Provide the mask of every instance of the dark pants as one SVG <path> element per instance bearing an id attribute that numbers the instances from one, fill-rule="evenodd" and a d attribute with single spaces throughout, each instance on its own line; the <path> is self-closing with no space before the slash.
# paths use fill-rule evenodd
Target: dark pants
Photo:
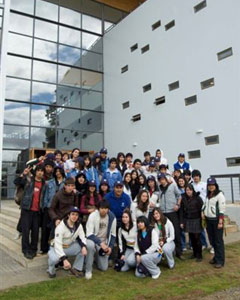
<path id="1" fill-rule="evenodd" d="M 207 231 L 208 235 L 210 238 L 212 245 L 214 249 L 215 254 L 213 259 L 217 265 L 218 264 L 224 265 L 225 261 L 224 241 L 223 240 L 223 227 L 222 229 L 218 229 L 218 220 L 211 220 L 207 219 Z"/>
<path id="2" fill-rule="evenodd" d="M 20 216 L 17 226 L 17 228 L 16 228 L 19 233 L 22 233 L 21 218 L 21 216 Z"/>
<path id="3" fill-rule="evenodd" d="M 178 216 L 177 212 L 173 212 L 171 213 L 164 213 L 165 216 L 173 223 L 175 234 L 175 240 L 174 240 L 176 248 L 176 256 L 181 256 L 182 254 L 181 237 L 180 225 Z"/>
<path id="4" fill-rule="evenodd" d="M 21 217 L 22 237 L 22 251 L 24 254 L 28 253 L 32 254 L 37 252 L 37 248 L 39 231 L 39 224 L 40 216 L 39 212 L 37 212 L 29 210 L 22 210 L 21 213 Z M 31 232 L 31 242 L 29 241 L 30 235 Z"/>
<path id="5" fill-rule="evenodd" d="M 189 238 L 190 238 L 193 250 L 193 253 L 194 257 L 201 259 L 202 257 L 202 248 L 201 237 L 201 233 L 189 233 Z"/>
<path id="6" fill-rule="evenodd" d="M 51 220 L 48 213 L 48 209 L 46 208 L 44 208 L 42 215 L 42 219 L 41 236 L 41 250 L 43 253 L 47 253 L 49 249 L 49 240 L 51 229 Z"/>

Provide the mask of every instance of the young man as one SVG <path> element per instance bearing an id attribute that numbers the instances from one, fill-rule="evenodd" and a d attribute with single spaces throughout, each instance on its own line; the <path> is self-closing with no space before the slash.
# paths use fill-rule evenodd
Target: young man
<path id="1" fill-rule="evenodd" d="M 117 164 L 117 159 L 115 158 L 111 158 L 109 162 L 109 168 L 104 172 L 103 177 L 102 179 L 106 179 L 109 185 L 110 189 L 110 191 L 113 191 L 115 182 L 117 181 L 121 181 L 122 180 L 122 176 L 119 170 L 116 168 Z"/>
<path id="2" fill-rule="evenodd" d="M 125 162 L 127 166 L 127 169 L 132 169 L 133 165 L 132 163 L 133 155 L 132 153 L 127 153 L 125 157 Z"/>
<path id="3" fill-rule="evenodd" d="M 43 205 L 43 199 L 46 189 L 44 178 L 44 168 L 41 164 L 35 167 L 35 176 L 29 177 L 29 175 L 31 168 L 26 168 L 23 173 L 20 177 L 16 178 L 14 182 L 16 185 L 20 185 L 24 187 L 24 193 L 21 204 L 21 215 L 22 237 L 22 251 L 24 255 L 27 259 L 32 259 L 36 256 L 37 250 L 39 230 L 40 216 L 40 211 Z M 31 235 L 31 241 L 29 240 Z"/>
<path id="4" fill-rule="evenodd" d="M 76 207 L 71 207 L 68 212 L 68 215 L 61 221 L 59 225 L 56 229 L 54 241 L 54 246 L 51 246 L 48 255 L 48 269 L 49 277 L 52 278 L 56 277 L 55 265 L 62 261 L 64 269 L 68 269 L 72 274 L 78 278 L 83 276 L 83 269 L 84 257 L 87 255 L 86 240 L 82 225 L 81 224 L 79 218 L 80 210 Z M 73 266 L 71 264 L 68 259 L 68 256 L 76 256 Z"/>
<path id="5" fill-rule="evenodd" d="M 113 249 L 116 237 L 116 219 L 113 213 L 109 210 L 110 206 L 108 201 L 104 200 L 99 203 L 99 208 L 90 214 L 86 226 L 87 246 L 88 252 L 86 260 L 86 271 L 85 275 L 86 279 L 92 279 L 92 269 L 94 260 L 94 256 L 96 256 L 97 267 L 102 271 L 106 271 L 108 267 L 108 259 Z"/>
<path id="6" fill-rule="evenodd" d="M 149 165 L 145 167 L 144 168 L 144 174 L 146 177 L 147 179 L 150 176 L 154 176 L 154 177 L 157 182 L 157 174 L 155 165 L 155 161 L 153 160 L 151 161 L 150 161 Z"/>
<path id="7" fill-rule="evenodd" d="M 107 158 L 107 153 L 108 153 L 106 148 L 102 148 L 99 152 L 100 154 L 101 166 L 101 170 L 100 170 L 102 174 L 106 171 L 109 166 L 109 158 Z"/>
<path id="8" fill-rule="evenodd" d="M 140 159 L 138 159 L 138 158 L 134 160 L 133 164 L 132 163 L 129 165 L 133 165 L 132 166 L 128 168 L 124 171 L 123 177 L 124 177 L 126 173 L 130 173 L 134 170 L 136 170 L 138 174 L 138 175 L 142 175 L 143 173 L 142 167 L 142 163 Z"/>
<path id="9" fill-rule="evenodd" d="M 63 155 L 61 151 L 60 150 L 56 150 L 54 153 L 55 157 L 55 166 L 62 167 L 63 167 L 63 163 L 62 158 Z"/>
<path id="10" fill-rule="evenodd" d="M 144 166 L 148 166 L 151 160 L 151 155 L 149 151 L 145 151 L 144 154 L 144 160 L 142 164 Z"/>
<path id="11" fill-rule="evenodd" d="M 180 153 L 178 156 L 178 161 L 174 164 L 173 168 L 174 166 L 174 170 L 180 170 L 181 172 L 182 174 L 184 170 L 191 170 L 191 167 L 189 163 L 185 161 L 185 155 L 184 153 Z"/>
<path id="12" fill-rule="evenodd" d="M 167 167 L 167 160 L 163 155 L 163 151 L 161 149 L 157 149 L 156 152 L 156 158 L 157 156 L 160 160 L 160 164 L 165 164 Z"/>

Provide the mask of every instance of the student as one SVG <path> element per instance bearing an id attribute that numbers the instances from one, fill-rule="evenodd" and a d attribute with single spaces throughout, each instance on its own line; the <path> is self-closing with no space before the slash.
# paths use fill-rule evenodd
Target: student
<path id="1" fill-rule="evenodd" d="M 111 158 L 109 162 L 109 167 L 103 174 L 103 179 L 107 179 L 110 189 L 110 191 L 113 191 L 115 182 L 117 181 L 121 181 L 122 180 L 122 176 L 119 170 L 116 168 L 117 164 L 117 159 L 115 158 Z"/>
<path id="2" fill-rule="evenodd" d="M 35 175 L 29 178 L 29 175 L 31 168 L 26 168 L 22 174 L 17 178 L 15 179 L 14 184 L 24 187 L 24 192 L 23 197 L 21 203 L 21 215 L 22 237 L 22 251 L 24 255 L 27 259 L 32 259 L 36 256 L 37 250 L 39 230 L 40 215 L 40 211 L 43 205 L 44 196 L 46 189 L 46 185 L 44 179 L 44 165 L 37 165 L 35 169 Z M 31 235 L 31 241 L 29 240 Z"/>
<path id="3" fill-rule="evenodd" d="M 107 179 L 102 179 L 99 187 L 99 194 L 101 195 L 102 199 L 110 192 L 110 189 Z"/>
<path id="4" fill-rule="evenodd" d="M 131 207 L 131 214 L 133 222 L 136 223 L 138 217 L 143 216 L 145 216 L 147 219 L 149 216 L 149 211 L 150 207 L 149 200 L 149 195 L 148 191 L 144 190 L 141 190 L 137 196 L 137 197 L 136 201 L 132 202 Z"/>
<path id="5" fill-rule="evenodd" d="M 184 170 L 183 173 L 183 175 L 187 183 L 187 184 L 191 184 L 192 182 L 192 172 L 189 170 Z"/>
<path id="6" fill-rule="evenodd" d="M 64 170 L 66 170 L 66 163 L 69 159 L 69 154 L 66 152 L 65 151 L 62 155 L 62 159 L 63 165 Z"/>
<path id="7" fill-rule="evenodd" d="M 129 209 L 125 209 L 122 216 L 122 222 L 121 226 L 118 231 L 118 243 L 120 254 L 120 258 L 124 263 L 124 265 L 120 268 L 123 272 L 127 271 L 131 268 L 135 268 L 136 266 L 136 260 L 134 250 L 135 243 L 137 231 L 137 227 L 134 224 L 132 219 L 131 214 Z"/>
<path id="8" fill-rule="evenodd" d="M 157 149 L 155 155 L 157 157 L 160 159 L 160 165 L 163 164 L 167 166 L 168 163 L 166 157 L 165 159 L 164 154 L 162 150 L 161 149 Z"/>
<path id="9" fill-rule="evenodd" d="M 54 246 L 51 246 L 48 255 L 48 269 L 49 277 L 52 278 L 56 277 L 55 265 L 62 261 L 64 269 L 70 270 L 71 274 L 78 278 L 83 276 L 83 269 L 84 257 L 87 255 L 86 240 L 82 225 L 81 225 L 79 217 L 80 212 L 77 207 L 71 207 L 68 211 L 67 217 L 62 220 L 56 230 L 54 241 Z M 68 259 L 69 256 L 75 256 L 75 260 L 72 266 Z"/>
<path id="10" fill-rule="evenodd" d="M 224 215 L 226 207 L 226 201 L 223 192 L 220 190 L 215 178 L 208 178 L 207 183 L 207 196 L 206 201 L 203 208 L 203 217 L 206 217 L 208 235 L 212 243 L 213 248 L 215 253 L 213 259 L 209 262 L 217 268 L 222 268 L 225 263 L 225 256 L 223 236 L 224 220 Z"/>
<path id="11" fill-rule="evenodd" d="M 177 183 L 178 188 L 181 195 L 182 197 L 185 193 L 185 189 L 187 185 L 187 183 L 184 176 L 182 174 L 178 179 L 176 183 Z M 181 228 L 180 227 L 181 235 L 181 239 L 182 251 L 187 251 L 186 244 L 186 238 L 184 230 Z M 189 247 L 191 243 L 190 241 L 189 245 Z"/>
<path id="12" fill-rule="evenodd" d="M 109 158 L 107 158 L 107 150 L 106 148 L 102 148 L 100 151 L 101 168 L 101 174 L 102 174 L 106 171 L 109 166 Z"/>
<path id="13" fill-rule="evenodd" d="M 139 175 L 138 179 L 139 183 L 139 191 L 142 190 L 148 189 L 147 188 L 147 180 L 145 175 L 144 174 L 140 174 L 142 175 Z"/>
<path id="14" fill-rule="evenodd" d="M 158 234 L 155 229 L 149 226 L 149 220 L 144 216 L 140 216 L 137 220 L 137 229 L 138 227 L 137 239 L 134 248 L 136 258 L 137 266 L 135 273 L 136 277 L 146 277 L 148 273 L 153 279 L 158 279 L 161 273 L 160 268 L 157 266 L 161 259 L 161 255 L 159 252 L 159 241 Z"/>
<path id="15" fill-rule="evenodd" d="M 133 202 L 134 200 L 138 194 L 140 188 L 138 180 L 138 174 L 136 170 L 133 170 L 131 173 L 131 180 L 129 184 L 131 191 L 131 195 Z"/>
<path id="16" fill-rule="evenodd" d="M 56 188 L 56 192 L 62 189 L 64 185 L 65 175 L 65 173 L 63 167 L 56 166 L 54 169 L 53 174 L 53 176 L 55 180 Z"/>
<path id="17" fill-rule="evenodd" d="M 153 209 L 160 206 L 159 199 L 159 194 L 158 189 L 155 178 L 154 176 L 149 176 L 147 179 L 147 189 L 149 193 L 149 220 L 151 220 L 152 214 Z"/>
<path id="18" fill-rule="evenodd" d="M 125 162 L 125 157 L 124 153 L 120 152 L 117 155 L 117 168 L 120 172 L 123 177 L 124 172 L 127 170 L 127 166 Z"/>
<path id="19" fill-rule="evenodd" d="M 157 174 L 155 165 L 155 161 L 151 160 L 153 161 L 150 161 L 148 165 L 145 167 L 144 174 L 146 177 L 147 179 L 150 176 L 154 176 L 156 181 L 157 179 Z"/>
<path id="20" fill-rule="evenodd" d="M 83 159 L 83 163 L 84 165 L 83 170 L 86 176 L 88 182 L 92 181 L 93 179 L 96 183 L 96 186 L 98 192 L 99 190 L 99 183 L 100 185 L 98 173 L 96 169 L 91 165 L 91 159 L 89 155 L 85 155 Z"/>
<path id="21" fill-rule="evenodd" d="M 75 185 L 76 201 L 76 205 L 79 209 L 80 208 L 81 200 L 82 196 L 86 194 L 88 187 L 88 183 L 84 171 L 80 171 L 76 177 L 75 180 Z"/>
<path id="22" fill-rule="evenodd" d="M 177 183 L 178 179 L 182 174 L 180 170 L 181 169 L 176 169 L 178 170 L 174 170 L 173 174 L 173 178 L 176 183 Z"/>
<path id="23" fill-rule="evenodd" d="M 75 179 L 76 177 L 82 169 L 82 164 L 83 160 L 82 157 L 77 157 L 79 158 L 74 159 L 74 166 L 66 175 L 67 178 L 73 178 Z"/>
<path id="24" fill-rule="evenodd" d="M 179 259 L 183 259 L 182 254 L 181 239 L 180 226 L 178 213 L 177 213 L 180 207 L 181 201 L 181 195 L 175 183 L 169 183 L 165 174 L 159 174 L 158 176 L 160 191 L 160 208 L 163 213 L 173 224 L 175 232 L 175 237 L 176 255 Z"/>
<path id="25" fill-rule="evenodd" d="M 68 159 L 64 164 L 64 169 L 66 174 L 70 172 L 70 170 L 74 168 L 75 167 L 75 163 L 74 160 L 75 160 L 79 157 L 80 153 L 80 149 L 78 148 L 74 148 L 71 153 L 71 159 Z"/>
<path id="26" fill-rule="evenodd" d="M 96 257 L 97 267 L 102 271 L 106 271 L 108 267 L 108 259 L 113 249 L 115 243 L 116 235 L 116 219 L 114 215 L 110 210 L 110 206 L 108 201 L 104 200 L 99 203 L 99 208 L 90 214 L 86 226 L 87 245 L 88 253 L 86 259 L 86 268 L 85 279 L 92 279 L 92 271 L 94 259 L 94 255 Z"/>
<path id="27" fill-rule="evenodd" d="M 152 225 L 158 233 L 159 241 L 159 245 L 162 249 L 167 259 L 168 265 L 170 269 L 174 268 L 175 263 L 173 255 L 175 249 L 175 245 L 174 241 L 175 237 L 174 228 L 172 222 L 167 218 L 163 215 L 162 211 L 158 208 L 154 208 L 153 210 L 152 221 Z"/>
<path id="28" fill-rule="evenodd" d="M 160 170 L 158 174 L 158 175 L 163 174 L 165 175 L 169 183 L 175 183 L 174 179 L 171 175 L 168 170 L 167 165 L 163 164 L 162 163 L 159 167 L 159 171 Z"/>
<path id="29" fill-rule="evenodd" d="M 202 230 L 201 221 L 201 211 L 203 203 L 201 198 L 198 193 L 196 193 L 192 185 L 188 183 L 185 190 L 185 194 L 183 194 L 181 202 L 180 215 L 180 220 L 181 228 L 188 232 L 193 250 L 193 254 L 192 258 L 195 258 L 197 262 L 202 262 L 202 246 L 200 236 Z"/>
<path id="30" fill-rule="evenodd" d="M 131 153 L 127 153 L 125 157 L 125 162 L 128 170 L 131 170 L 133 166 L 132 160 L 133 158 L 133 154 Z"/>
<path id="31" fill-rule="evenodd" d="M 62 167 L 63 167 L 63 163 L 62 158 L 63 155 L 61 151 L 60 150 L 56 150 L 54 153 L 55 157 L 55 166 Z"/>
<path id="32" fill-rule="evenodd" d="M 88 188 L 86 194 L 82 196 L 81 200 L 80 211 L 82 218 L 82 223 L 84 229 L 89 216 L 89 215 L 96 210 L 99 204 L 99 203 L 102 199 L 102 197 L 97 193 L 96 188 L 96 182 L 92 180 L 88 182 Z"/>
<path id="33" fill-rule="evenodd" d="M 98 153 L 95 153 L 92 159 L 92 165 L 97 171 L 99 177 L 100 179 L 101 174 L 102 176 L 101 167 L 101 157 L 100 152 L 96 152 Z"/>
<path id="34" fill-rule="evenodd" d="M 144 154 L 144 161 L 142 163 L 143 166 L 148 166 L 151 160 L 151 155 L 149 151 L 145 151 Z"/>
<path id="35" fill-rule="evenodd" d="M 125 173 L 123 180 L 124 190 L 123 188 L 124 193 L 125 193 L 129 196 L 131 201 L 132 201 L 131 194 L 130 181 L 131 183 L 131 174 L 129 173 Z"/>
<path id="36" fill-rule="evenodd" d="M 178 156 L 178 161 L 174 164 L 173 168 L 174 166 L 174 170 L 180 170 L 181 172 L 182 174 L 184 170 L 190 170 L 191 172 L 191 167 L 189 163 L 185 161 L 185 155 L 184 153 L 180 153 Z"/>

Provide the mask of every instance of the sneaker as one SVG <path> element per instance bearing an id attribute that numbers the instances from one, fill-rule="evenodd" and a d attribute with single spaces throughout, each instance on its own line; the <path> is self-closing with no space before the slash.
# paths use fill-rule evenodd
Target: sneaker
<path id="1" fill-rule="evenodd" d="M 187 252 L 187 248 L 185 247 L 181 250 L 185 252 L 186 250 Z"/>
<path id="2" fill-rule="evenodd" d="M 23 235 L 21 234 L 23 233 L 17 232 L 13 239 L 16 240 L 21 239 L 19 238 Z"/>
<path id="3" fill-rule="evenodd" d="M 85 274 L 85 278 L 88 280 L 92 279 L 92 273 L 90 272 L 86 272 Z"/>
<path id="4" fill-rule="evenodd" d="M 73 268 L 72 268 L 69 270 L 71 274 L 75 276 L 77 278 L 83 277 L 83 272 Z"/>
<path id="5" fill-rule="evenodd" d="M 207 248 L 204 244 L 202 247 L 202 251 L 203 250 Z"/>
<path id="6" fill-rule="evenodd" d="M 48 271 L 49 277 L 50 278 L 55 278 L 56 276 L 56 274 L 54 274 L 56 273 L 52 274 L 49 272 Z"/>
<path id="7" fill-rule="evenodd" d="M 210 252 L 211 254 L 215 254 L 214 248 L 212 247 L 211 246 Z"/>
<path id="8" fill-rule="evenodd" d="M 214 259 L 211 259 L 209 262 L 209 264 L 215 264 L 216 263 Z"/>
<path id="9" fill-rule="evenodd" d="M 215 264 L 215 266 L 214 267 L 218 269 L 223 267 L 223 265 L 221 264 Z"/>
<path id="10" fill-rule="evenodd" d="M 158 271 L 160 272 L 156 275 L 152 275 L 152 279 L 158 279 L 161 273 L 161 271 Z"/>
<path id="11" fill-rule="evenodd" d="M 33 255 L 30 253 L 24 253 L 24 257 L 28 259 L 33 259 Z"/>

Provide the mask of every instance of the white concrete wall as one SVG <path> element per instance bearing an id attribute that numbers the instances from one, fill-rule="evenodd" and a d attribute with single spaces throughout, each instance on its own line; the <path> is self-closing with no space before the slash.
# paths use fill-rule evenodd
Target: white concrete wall
<path id="1" fill-rule="evenodd" d="M 207 0 L 207 7 L 197 13 L 192 8 L 202 0 L 190 0 L 186 1 L 172 0 L 148 0 L 111 30 L 104 36 L 104 86 L 105 96 L 104 100 L 105 116 L 105 145 L 113 156 L 117 151 L 132 151 L 135 157 L 142 157 L 145 150 L 153 152 L 159 147 L 164 150 L 165 155 L 169 160 L 171 168 L 179 152 L 184 152 L 201 149 L 201 158 L 189 160 L 193 168 L 198 168 L 202 171 L 204 179 L 210 174 L 239 173 L 239 167 L 226 167 L 226 157 L 240 156 L 240 102 L 239 98 L 240 88 L 240 41 L 239 37 L 240 23 L 239 15 L 240 1 L 232 0 Z M 217 61 L 217 53 L 229 47 L 233 47 L 233 56 L 221 61 Z M 204 137 L 219 134 L 220 144 L 205 146 Z M 200 82 L 215 77 L 215 86 L 201 91 Z M 198 103 L 189 106 L 185 106 L 184 98 L 197 94 Z M 169 93 L 168 84 L 179 80 L 180 88 Z M 153 105 L 156 97 L 166 96 L 166 103 L 158 106 Z M 142 120 L 134 124 L 131 120 L 132 116 L 141 112 Z M 164 26 L 174 19 L 176 25 L 166 32 Z M 142 92 L 142 86 L 152 83 L 152 90 L 146 93 Z M 157 20 L 161 20 L 162 25 L 153 32 L 151 27 Z M 141 48 L 150 43 L 150 51 L 141 55 Z M 130 101 L 130 107 L 123 110 L 121 104 L 126 101 Z M 121 68 L 127 64 L 130 71 L 121 74 Z M 138 42 L 138 49 L 131 53 L 130 47 Z M 195 134 L 198 129 L 204 130 L 201 134 Z M 139 144 L 135 148 L 134 143 Z"/>

